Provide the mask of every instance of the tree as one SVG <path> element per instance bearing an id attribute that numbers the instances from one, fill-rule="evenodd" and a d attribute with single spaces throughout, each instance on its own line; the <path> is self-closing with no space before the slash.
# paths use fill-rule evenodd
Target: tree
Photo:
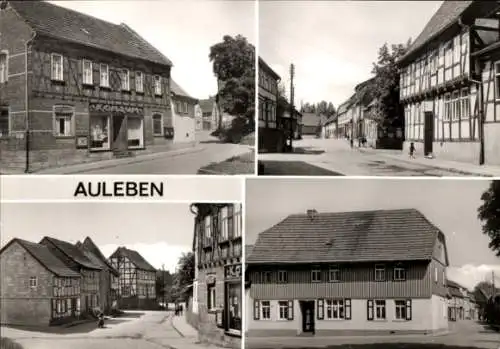
<path id="1" fill-rule="evenodd" d="M 497 256 L 500 256 L 500 181 L 495 180 L 491 182 L 489 187 L 481 196 L 482 204 L 478 209 L 478 217 L 482 223 L 482 232 L 490 238 L 489 248 L 495 252 Z"/>
<path id="2" fill-rule="evenodd" d="M 400 77 L 397 62 L 407 51 L 410 45 L 411 39 L 405 44 L 391 45 L 390 50 L 386 42 L 379 50 L 377 63 L 373 63 L 373 72 L 375 75 L 373 89 L 373 96 L 377 99 L 377 103 L 374 107 L 374 117 L 378 124 L 384 131 L 393 128 L 402 128 L 404 124 L 404 120 L 399 98 L 400 94 Z"/>
<path id="3" fill-rule="evenodd" d="M 254 125 L 255 76 L 255 48 L 249 43 L 245 37 L 238 35 L 234 37 L 225 34 L 222 41 L 210 47 L 209 58 L 213 65 L 213 70 L 218 82 L 218 92 L 216 96 L 217 104 L 219 108 L 219 114 L 222 115 L 221 111 L 237 117 L 246 118 L 248 122 Z M 219 128 L 221 128 L 221 122 L 219 117 Z"/>
<path id="4" fill-rule="evenodd" d="M 193 252 L 188 252 L 181 255 L 178 262 L 177 269 L 174 279 L 172 290 L 173 296 L 177 298 L 178 297 L 184 294 L 186 287 L 192 285 L 195 275 L 195 257 Z"/>
<path id="5" fill-rule="evenodd" d="M 158 298 L 167 302 L 171 301 L 171 289 L 173 282 L 173 275 L 167 270 L 157 270 L 156 279 L 155 285 L 157 298 Z"/>
<path id="6" fill-rule="evenodd" d="M 286 96 L 286 89 L 285 87 L 282 83 L 278 85 L 278 94 L 276 110 L 277 117 L 278 119 L 282 117 L 283 117 L 284 113 L 286 112 L 290 112 L 290 105 L 288 100 Z"/>

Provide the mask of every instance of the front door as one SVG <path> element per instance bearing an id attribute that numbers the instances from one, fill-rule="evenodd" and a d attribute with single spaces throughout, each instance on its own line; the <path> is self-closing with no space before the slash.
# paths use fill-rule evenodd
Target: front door
<path id="1" fill-rule="evenodd" d="M 315 329 L 315 325 L 314 318 L 315 320 L 314 307 L 314 301 L 303 301 L 302 303 L 301 301 L 302 323 L 302 331 L 305 333 L 313 333 L 314 335 Z"/>
<path id="2" fill-rule="evenodd" d="M 114 152 L 126 151 L 128 148 L 127 130 L 126 121 L 125 115 L 121 113 L 115 113 L 112 115 L 113 125 L 113 143 L 112 147 Z"/>
<path id="3" fill-rule="evenodd" d="M 424 115 L 424 155 L 426 156 L 432 154 L 433 150 L 434 127 L 434 116 L 433 112 L 425 112 Z"/>

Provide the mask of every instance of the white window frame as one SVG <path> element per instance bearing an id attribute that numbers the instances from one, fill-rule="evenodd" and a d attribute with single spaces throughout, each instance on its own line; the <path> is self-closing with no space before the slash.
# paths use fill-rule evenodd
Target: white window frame
<path id="1" fill-rule="evenodd" d="M 278 273 L 278 283 L 288 283 L 288 274 L 286 270 L 279 270 Z"/>
<path id="2" fill-rule="evenodd" d="M 124 68 L 123 68 L 121 69 L 120 70 L 120 76 L 121 90 L 124 91 L 130 91 L 130 72 L 128 69 Z"/>
<path id="3" fill-rule="evenodd" d="M 495 99 L 496 101 L 500 101 L 500 60 L 494 62 L 494 70 L 495 68 L 494 75 L 494 84 L 496 93 L 495 94 Z"/>
<path id="4" fill-rule="evenodd" d="M 386 300 L 385 300 L 377 299 L 379 300 L 374 300 L 374 310 L 373 319 L 376 320 L 386 320 L 387 316 L 387 304 Z M 384 317 L 380 317 L 379 318 L 377 310 L 379 309 L 383 309 L 384 311 Z"/>
<path id="5" fill-rule="evenodd" d="M 92 61 L 87 59 L 83 59 L 82 62 L 82 83 L 85 85 L 93 85 L 93 63 Z M 86 68 L 85 66 L 87 62 L 90 65 L 89 74 L 86 74 Z M 87 80 L 86 81 L 86 76 L 89 79 Z"/>
<path id="6" fill-rule="evenodd" d="M 183 102 L 183 113 L 188 114 L 188 104 L 187 102 Z"/>
<path id="7" fill-rule="evenodd" d="M 345 312 L 346 310 L 345 303 L 344 299 L 325 299 L 325 305 L 324 318 L 327 320 L 341 320 L 345 319 Z M 335 311 L 337 316 L 335 316 L 334 317 Z M 330 315 L 329 313 L 330 310 Z"/>
<path id="8" fill-rule="evenodd" d="M 11 122 L 10 107 L 5 106 L 1 106 L 0 108 L 0 112 L 6 110 L 7 114 L 7 133 L 5 134 L 1 134 L 0 132 L 0 138 L 7 137 L 9 137 L 11 133 Z M 1 118 L 1 113 L 0 116 Z"/>
<path id="9" fill-rule="evenodd" d="M 100 81 L 99 83 L 101 87 L 109 88 L 110 87 L 109 82 L 109 66 L 108 64 L 100 63 L 99 69 L 100 75 L 99 79 Z M 103 68 L 105 68 L 105 79 L 103 79 Z"/>
<path id="10" fill-rule="evenodd" d="M 242 208 L 241 204 L 234 204 L 233 209 L 233 227 L 234 231 L 233 238 L 240 237 L 242 236 Z"/>
<path id="11" fill-rule="evenodd" d="M 460 113 L 461 115 L 459 108 L 461 109 L 460 102 L 461 104 L 460 95 L 461 97 L 460 90 L 454 90 L 451 95 L 452 111 L 452 115 L 451 117 L 452 121 L 456 121 L 460 120 Z"/>
<path id="12" fill-rule="evenodd" d="M 163 118 L 163 114 L 159 112 L 153 112 L 152 117 L 152 121 L 153 135 L 156 136 L 163 136 L 164 124 Z M 155 132 L 155 130 L 154 126 L 155 122 L 154 123 L 155 116 L 159 116 L 160 118 L 161 124 L 161 128 L 160 133 Z"/>
<path id="13" fill-rule="evenodd" d="M 5 56 L 5 62 L 4 69 L 2 70 L 0 70 L 0 83 L 4 83 L 8 82 L 9 74 L 9 51 L 7 50 L 0 50 L 0 56 Z"/>
<path id="14" fill-rule="evenodd" d="M 162 94 L 162 83 L 161 85 L 162 80 L 160 75 L 154 75 L 154 92 L 156 96 L 161 96 Z"/>
<path id="15" fill-rule="evenodd" d="M 30 276 L 29 281 L 29 287 L 32 288 L 36 288 L 38 285 L 38 280 L 37 276 Z"/>
<path id="16" fill-rule="evenodd" d="M 386 269 L 384 264 L 376 264 L 374 270 L 374 275 L 375 281 L 386 281 Z M 383 277 L 381 278 L 378 277 L 378 273 L 379 273 L 381 272 L 383 273 Z"/>
<path id="17" fill-rule="evenodd" d="M 51 80 L 54 81 L 64 81 L 64 57 L 62 54 L 56 53 L 52 53 L 51 56 Z M 57 73 L 54 72 L 54 59 L 55 57 L 59 57 L 61 60 L 60 68 L 61 66 L 60 72 L 60 76 L 56 76 Z"/>
<path id="18" fill-rule="evenodd" d="M 267 300 L 263 301 L 260 301 L 260 315 L 259 319 L 262 320 L 271 320 L 271 302 Z M 266 313 L 268 317 L 264 316 L 264 309 L 268 310 L 267 311 Z"/>
<path id="19" fill-rule="evenodd" d="M 438 283 L 438 268 L 436 267 L 434 267 L 434 282 L 437 283 Z"/>
<path id="20" fill-rule="evenodd" d="M 135 88 L 136 92 L 141 93 L 145 92 L 144 91 L 144 73 L 140 71 L 136 71 L 135 76 Z"/>
<path id="21" fill-rule="evenodd" d="M 395 266 L 394 269 L 393 273 L 394 273 L 393 277 L 395 281 L 405 281 L 406 279 L 406 270 L 403 266 L 399 265 Z"/>
<path id="22" fill-rule="evenodd" d="M 288 321 L 289 319 L 289 311 L 290 313 L 289 305 L 289 301 L 278 300 L 277 313 L 277 319 L 281 321 Z M 286 316 L 281 316 L 284 315 Z"/>
<path id="23" fill-rule="evenodd" d="M 452 108 L 452 106 L 451 93 L 447 93 L 444 95 L 444 99 L 443 101 L 444 105 L 443 116 L 443 121 L 447 122 L 451 120 Z"/>
<path id="24" fill-rule="evenodd" d="M 74 136 L 74 132 L 75 126 L 74 128 L 75 116 L 75 109 L 73 106 L 59 105 L 54 105 L 53 108 L 53 123 L 54 127 L 53 132 L 56 137 L 72 137 Z M 68 128 L 69 126 L 69 132 L 66 134 L 60 134 L 59 131 L 59 124 L 58 120 L 62 119 L 60 118 L 69 119 Z M 66 112 L 62 115 L 57 115 L 57 114 L 56 110 L 60 107 L 64 107 L 71 111 L 71 115 L 66 115 Z"/>
<path id="25" fill-rule="evenodd" d="M 338 266 L 333 266 L 331 267 L 330 267 L 328 275 L 329 279 L 329 282 L 339 282 L 340 280 L 340 270 Z M 332 277 L 333 276 L 335 277 Z"/>
<path id="26" fill-rule="evenodd" d="M 272 281 L 272 272 L 270 271 L 262 271 L 260 277 L 261 275 L 261 283 L 271 283 Z"/>
<path id="27" fill-rule="evenodd" d="M 407 320 L 407 301 L 405 300 L 396 299 L 395 301 L 394 299 L 394 312 L 395 310 L 394 316 L 395 320 Z M 400 309 L 399 316 L 398 315 L 398 309 Z M 401 304 L 402 302 L 402 306 Z"/>
<path id="28" fill-rule="evenodd" d="M 214 311 L 216 308 L 216 285 L 214 284 L 207 287 L 207 293 L 211 294 L 210 295 L 210 297 L 207 297 L 210 302 L 210 304 L 207 303 L 207 310 L 210 311 Z"/>
<path id="29" fill-rule="evenodd" d="M 206 238 L 210 238 L 212 236 L 211 225 L 211 217 L 212 216 L 208 215 L 204 218 L 205 236 Z"/>
<path id="30" fill-rule="evenodd" d="M 311 272 L 311 282 L 315 283 L 320 282 L 321 282 L 321 270 L 319 269 L 312 269 Z"/>
<path id="31" fill-rule="evenodd" d="M 225 206 L 221 208 L 220 213 L 221 235 L 222 241 L 224 241 L 228 240 L 229 236 L 229 210 L 228 206 Z"/>
<path id="32" fill-rule="evenodd" d="M 470 118 L 470 99 L 469 88 L 465 87 L 467 88 L 463 88 L 460 90 L 460 94 L 461 112 L 461 120 L 465 120 Z"/>

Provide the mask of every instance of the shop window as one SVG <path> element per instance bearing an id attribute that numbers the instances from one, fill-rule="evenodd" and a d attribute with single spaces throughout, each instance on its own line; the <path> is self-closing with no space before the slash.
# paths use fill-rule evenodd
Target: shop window
<path id="1" fill-rule="evenodd" d="M 93 73 L 92 62 L 88 60 L 83 60 L 82 66 L 83 74 L 83 84 L 88 85 L 93 85 Z"/>
<path id="2" fill-rule="evenodd" d="M 166 139 L 173 139 L 174 137 L 174 128 L 172 127 L 164 127 L 164 134 Z"/>
<path id="3" fill-rule="evenodd" d="M 91 115 L 90 120 L 90 148 L 96 150 L 110 150 L 110 117 L 106 115 Z"/>
<path id="4" fill-rule="evenodd" d="M 55 81 L 62 81 L 64 80 L 63 75 L 63 56 L 59 54 L 53 53 L 51 56 L 51 79 Z"/>
<path id="5" fill-rule="evenodd" d="M 214 311 L 216 308 L 216 292 L 215 283 L 212 285 L 208 285 L 207 288 L 207 307 L 208 311 Z"/>
<path id="6" fill-rule="evenodd" d="M 155 115 L 154 113 L 152 117 L 153 121 L 153 134 L 156 136 L 162 136 L 163 134 L 163 117 L 161 114 L 157 113 Z"/>
<path id="7" fill-rule="evenodd" d="M 129 117 L 127 121 L 128 148 L 143 148 L 143 135 L 144 137 L 143 128 L 143 119 L 138 117 Z"/>
<path id="8" fill-rule="evenodd" d="M 73 136 L 73 128 L 74 108 L 69 106 L 54 106 L 54 134 L 59 137 L 64 137 Z"/>
<path id="9" fill-rule="evenodd" d="M 5 137 L 9 135 L 10 133 L 10 124 L 9 109 L 6 107 L 1 107 L 0 110 L 0 137 Z"/>
<path id="10" fill-rule="evenodd" d="M 4 83 L 8 81 L 8 53 L 5 51 L 1 51 L 0 54 L 0 83 Z"/>

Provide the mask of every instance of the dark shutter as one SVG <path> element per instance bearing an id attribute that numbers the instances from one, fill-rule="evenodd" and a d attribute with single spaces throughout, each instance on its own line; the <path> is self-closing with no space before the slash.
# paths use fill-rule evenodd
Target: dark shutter
<path id="1" fill-rule="evenodd" d="M 345 304 L 345 320 L 350 320 L 351 318 L 351 299 L 346 299 L 344 300 Z"/>
<path id="2" fill-rule="evenodd" d="M 259 320 L 260 318 L 260 302 L 258 300 L 254 300 L 254 320 Z"/>
<path id="3" fill-rule="evenodd" d="M 374 307 L 373 300 L 368 300 L 367 303 L 367 320 L 373 320 L 374 316 Z"/>
<path id="4" fill-rule="evenodd" d="M 317 319 L 319 320 L 323 320 L 324 318 L 324 300 L 322 299 L 318 299 L 317 302 Z"/>
<path id="5" fill-rule="evenodd" d="M 294 303 L 293 300 L 289 300 L 288 303 L 288 320 L 293 320 L 294 316 L 294 306 L 293 308 Z"/>
<path id="6" fill-rule="evenodd" d="M 409 300 L 406 300 L 406 320 L 411 320 L 412 318 L 412 304 L 411 299 L 407 299 Z"/>

